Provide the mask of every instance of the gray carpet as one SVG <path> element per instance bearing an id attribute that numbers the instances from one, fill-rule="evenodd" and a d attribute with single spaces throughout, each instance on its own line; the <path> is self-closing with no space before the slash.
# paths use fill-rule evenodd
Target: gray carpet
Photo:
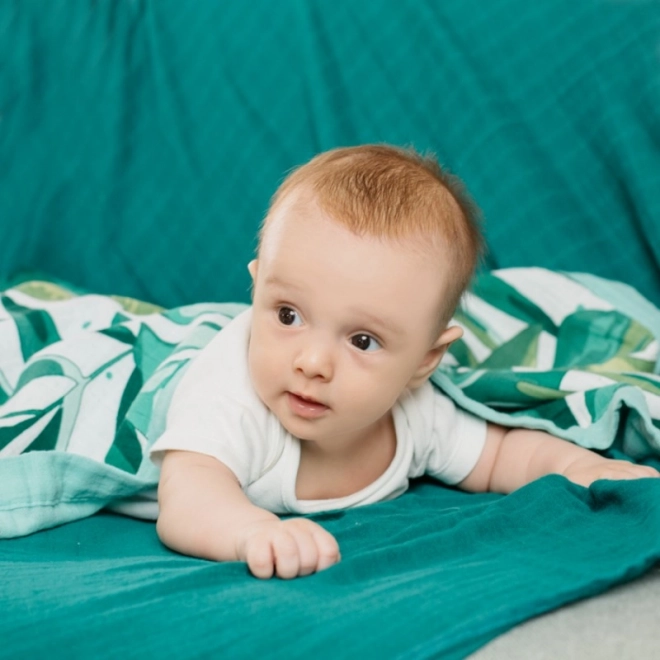
<path id="1" fill-rule="evenodd" d="M 615 588 L 597 597 L 578 602 L 527 622 L 508 632 L 470 656 L 470 660 L 548 660 L 552 659 L 607 660 L 643 660 L 660 658 L 660 565 L 638 580 Z"/>

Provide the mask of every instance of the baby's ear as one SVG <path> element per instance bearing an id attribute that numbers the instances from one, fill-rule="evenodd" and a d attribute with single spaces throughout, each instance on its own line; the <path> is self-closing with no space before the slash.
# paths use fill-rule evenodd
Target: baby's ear
<path id="1" fill-rule="evenodd" d="M 462 327 L 452 326 L 444 330 L 433 345 L 426 354 L 408 384 L 408 389 L 414 389 L 424 384 L 435 370 L 439 364 L 446 351 L 453 342 L 459 340 L 463 333 Z"/>

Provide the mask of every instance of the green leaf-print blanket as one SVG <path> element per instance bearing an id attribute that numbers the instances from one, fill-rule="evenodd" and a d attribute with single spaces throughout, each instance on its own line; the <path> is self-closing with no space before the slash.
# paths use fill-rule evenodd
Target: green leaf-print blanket
<path id="1" fill-rule="evenodd" d="M 167 310 L 128 298 L 83 294 L 60 284 L 30 281 L 3 292 L 0 298 L 0 538 L 16 537 L 93 514 L 104 507 L 151 520 L 156 516 L 155 490 L 159 473 L 148 457 L 148 447 L 162 433 L 170 399 L 190 359 L 245 306 L 238 304 L 198 304 Z M 463 407 L 487 419 L 507 425 L 545 429 L 581 445 L 642 461 L 660 456 L 660 367 L 659 361 L 660 311 L 629 287 L 584 274 L 567 274 L 532 268 L 499 270 L 481 277 L 454 318 L 465 330 L 464 338 L 453 345 L 432 380 Z"/>

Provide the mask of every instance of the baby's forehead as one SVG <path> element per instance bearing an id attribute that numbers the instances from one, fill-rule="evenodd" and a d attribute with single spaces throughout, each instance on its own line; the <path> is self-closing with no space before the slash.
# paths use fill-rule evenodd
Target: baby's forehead
<path id="1" fill-rule="evenodd" d="M 313 298 L 323 299 L 339 288 L 346 292 L 344 300 L 350 299 L 353 308 L 362 309 L 375 305 L 374 316 L 388 309 L 395 318 L 404 312 L 412 297 L 429 311 L 428 318 L 437 319 L 446 317 L 446 289 L 453 270 L 447 266 L 446 245 L 438 246 L 426 238 L 414 237 L 360 236 L 329 215 L 304 205 L 297 205 L 297 209 L 281 207 L 274 213 L 262 239 L 259 257 L 261 281 L 268 290 L 298 290 Z M 324 224 L 341 229 L 337 233 L 323 231 Z M 361 291 L 371 291 L 361 302 L 357 303 Z M 347 309 L 338 305 L 334 307 L 341 316 Z M 380 298 L 384 306 L 379 309 L 376 303 Z M 335 259 L 326 259 L 335 251 Z"/>
<path id="2" fill-rule="evenodd" d="M 266 216 L 259 235 L 259 254 L 267 242 L 278 244 L 276 239 L 285 230 L 304 229 L 309 222 L 322 222 L 348 230 L 348 235 L 353 237 L 357 244 L 360 240 L 373 240 L 394 246 L 399 251 L 411 251 L 421 258 L 430 257 L 434 260 L 439 259 L 444 262 L 451 258 L 447 237 L 437 231 L 433 232 L 423 231 L 415 227 L 414 223 L 409 223 L 408 229 L 402 228 L 395 231 L 379 228 L 377 223 L 348 217 L 323 204 L 314 192 L 299 186 L 277 200 Z M 323 237 L 319 236 L 318 241 L 324 241 Z"/>

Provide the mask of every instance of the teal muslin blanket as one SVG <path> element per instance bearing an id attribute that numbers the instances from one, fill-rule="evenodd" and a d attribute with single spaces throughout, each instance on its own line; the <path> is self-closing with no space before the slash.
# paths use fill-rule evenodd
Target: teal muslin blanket
<path id="1" fill-rule="evenodd" d="M 136 517 L 155 518 L 153 495 L 159 473 L 148 457 L 148 447 L 162 432 L 170 399 L 188 361 L 245 305 L 231 304 L 199 304 L 167 310 L 127 298 L 83 294 L 65 286 L 49 282 L 26 282 L 4 292 L 0 301 L 0 538 L 16 537 L 91 515 L 105 506 Z M 506 425 L 545 429 L 571 441 L 639 461 L 652 460 L 660 454 L 660 377 L 658 373 L 658 342 L 660 311 L 629 287 L 590 276 L 528 268 L 498 270 L 481 277 L 454 318 L 465 330 L 465 337 L 454 345 L 432 380 L 463 407 L 487 419 Z"/>

